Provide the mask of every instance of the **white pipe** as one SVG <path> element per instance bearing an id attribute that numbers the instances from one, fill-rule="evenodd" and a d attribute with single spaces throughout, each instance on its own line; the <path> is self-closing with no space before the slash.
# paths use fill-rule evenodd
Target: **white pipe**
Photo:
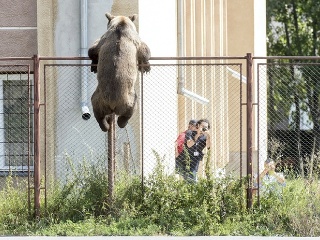
<path id="1" fill-rule="evenodd" d="M 178 26 L 177 32 L 178 38 L 178 56 L 180 57 L 184 57 L 185 53 L 184 52 L 184 47 L 183 40 L 184 34 L 183 13 L 184 5 L 183 1 L 185 0 L 179 0 L 178 3 L 178 20 L 177 18 Z M 185 84 L 185 75 L 183 70 L 184 70 L 183 66 L 179 66 L 178 69 L 178 91 L 177 89 L 178 94 L 182 94 L 182 89 L 184 88 Z M 185 61 L 181 60 L 180 59 L 179 64 L 183 64 L 184 62 Z"/>
<path id="2" fill-rule="evenodd" d="M 244 83 L 247 83 L 247 81 L 246 77 L 242 75 L 238 72 L 234 70 L 229 67 L 226 67 L 226 68 L 232 75 L 234 77 L 240 80 Z"/>
<path id="3" fill-rule="evenodd" d="M 88 28 L 87 23 L 88 25 L 88 14 L 87 10 L 88 8 L 87 4 L 87 0 L 81 0 L 81 17 L 80 15 L 81 21 L 81 39 L 80 56 L 83 57 L 87 56 L 88 43 L 87 38 Z M 85 121 L 86 120 L 90 119 L 91 115 L 88 106 L 88 72 L 87 72 L 85 67 L 81 67 L 81 105 L 82 117 Z M 87 60 L 81 60 L 81 64 L 87 64 Z"/>
<path id="4" fill-rule="evenodd" d="M 209 100 L 203 97 L 188 90 L 184 88 L 182 88 L 180 94 L 189 98 L 201 104 L 208 104 L 209 102 Z"/>
<path id="5" fill-rule="evenodd" d="M 177 93 L 179 94 L 187 97 L 202 104 L 208 104 L 209 100 L 197 94 L 190 91 L 185 88 L 185 78 L 184 67 L 179 65 L 178 70 L 178 86 Z M 177 34 L 178 36 L 178 55 L 179 57 L 183 57 L 185 56 L 184 45 L 184 21 L 183 16 L 184 4 L 184 0 L 179 0 L 178 3 L 178 20 L 177 18 L 178 26 Z M 185 63 L 182 59 L 181 61 L 180 59 L 179 64 L 183 64 Z"/>

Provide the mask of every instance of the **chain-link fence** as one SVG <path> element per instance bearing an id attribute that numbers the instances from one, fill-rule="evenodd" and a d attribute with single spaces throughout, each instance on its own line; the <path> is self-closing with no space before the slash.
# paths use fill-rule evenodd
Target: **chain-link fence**
<path id="1" fill-rule="evenodd" d="M 211 144 L 196 147 L 190 153 L 199 156 L 196 167 L 191 162 L 191 167 L 197 175 L 197 179 L 204 178 L 207 167 L 214 176 L 221 177 L 230 174 L 238 178 L 246 174 L 246 169 L 241 166 L 245 164 L 245 142 L 241 139 L 246 138 L 246 129 L 242 127 L 245 117 L 242 113 L 246 79 L 243 75 L 243 58 L 237 59 L 230 58 L 221 63 L 221 59 L 204 59 L 188 61 L 178 64 L 169 59 L 161 60 L 156 63 L 151 62 L 151 72 L 147 74 L 141 74 L 136 85 L 136 90 L 138 98 L 134 114 L 125 128 L 115 127 L 114 158 L 114 167 L 109 161 L 111 148 L 108 142 L 112 141 L 113 137 L 101 131 L 93 115 L 90 98 L 97 85 L 96 75 L 90 71 L 90 65 L 84 64 L 74 64 L 72 60 L 66 63 L 56 64 L 44 64 L 43 89 L 43 113 L 44 149 L 42 159 L 45 159 L 44 167 L 45 175 L 45 189 L 49 188 L 54 183 L 64 184 L 74 180 L 78 167 L 93 165 L 109 174 L 109 180 L 124 176 L 140 176 L 142 181 L 153 173 L 160 162 L 166 173 L 181 178 L 184 174 L 178 171 L 176 156 L 176 140 L 178 135 L 186 130 L 190 119 L 207 119 L 206 128 L 211 140 Z M 210 158 L 207 152 L 210 147 Z M 188 165 L 184 159 L 183 164 Z"/>
<path id="2" fill-rule="evenodd" d="M 259 139 L 264 139 L 259 148 L 267 148 L 268 152 L 267 157 L 262 160 L 272 161 L 276 163 L 276 170 L 282 173 L 287 177 L 293 176 L 310 177 L 319 176 L 319 165 L 320 121 L 320 88 L 319 75 L 320 71 L 319 58 L 269 58 L 267 63 L 258 65 L 258 90 L 260 97 L 264 91 L 263 97 L 259 99 L 259 106 L 266 110 L 259 113 L 259 119 L 267 118 L 267 130 L 263 134 L 259 133 Z M 262 170 L 264 165 L 261 165 Z"/>
<path id="3" fill-rule="evenodd" d="M 224 175 L 228 172 L 240 176 L 240 160 L 242 149 L 240 137 L 243 133 L 241 131 L 241 96 L 245 78 L 240 74 L 242 64 L 221 64 L 213 62 L 211 63 L 165 64 L 153 64 L 151 73 L 143 76 L 143 147 L 144 173 L 148 174 L 153 171 L 158 156 L 160 156 L 168 172 L 174 174 L 180 167 L 184 168 L 189 157 L 190 164 L 189 168 L 197 173 L 198 178 L 205 177 L 205 166 L 209 166 L 215 175 Z M 197 133 L 202 134 L 196 129 L 207 128 L 206 133 L 210 135 L 211 145 L 206 146 L 206 142 L 201 140 L 190 150 L 179 154 L 180 159 L 176 161 L 175 143 L 179 133 L 186 131 L 190 119 L 198 120 L 204 119 L 208 121 L 197 124 L 189 137 L 195 140 Z M 211 154 L 210 159 L 206 158 L 209 146 Z"/>
<path id="4" fill-rule="evenodd" d="M 295 177 L 313 177 L 319 174 L 319 130 L 320 105 L 319 100 L 320 88 L 317 79 L 319 72 L 319 60 L 315 58 L 304 59 L 291 58 L 252 58 L 247 56 L 235 58 L 154 58 L 151 62 L 151 73 L 138 75 L 136 84 L 137 102 L 134 114 L 125 128 L 119 128 L 115 122 L 114 131 L 102 132 L 93 115 L 90 98 L 97 85 L 96 75 L 90 71 L 91 65 L 83 58 L 39 58 L 34 58 L 34 64 L 17 66 L 6 62 L 1 65 L 1 125 L 1 175 L 5 176 L 14 171 L 20 177 L 28 177 L 29 203 L 34 195 L 34 208 L 39 209 L 39 198 L 46 200 L 48 190 L 71 183 L 77 183 L 80 189 L 89 168 L 94 169 L 94 175 L 108 180 L 109 196 L 115 183 L 122 178 L 139 178 L 142 184 L 161 164 L 165 173 L 182 180 L 186 177 L 185 172 L 191 173 L 192 180 L 207 178 L 209 173 L 216 178 L 231 176 L 235 178 L 247 177 L 248 207 L 252 206 L 253 193 L 260 188 L 262 181 L 261 175 L 267 169 L 265 163 L 275 162 L 276 173 L 285 180 Z M 211 142 L 201 141 L 190 151 L 177 152 L 177 136 L 187 130 L 190 119 L 198 120 L 207 119 L 188 132 L 182 148 L 187 146 L 187 140 L 197 140 L 200 127 Z"/>

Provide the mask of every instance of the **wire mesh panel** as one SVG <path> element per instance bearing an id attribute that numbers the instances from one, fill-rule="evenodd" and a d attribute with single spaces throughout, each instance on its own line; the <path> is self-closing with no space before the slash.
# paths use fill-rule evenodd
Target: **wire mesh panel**
<path id="1" fill-rule="evenodd" d="M 101 183 L 100 188 L 90 185 L 91 189 L 98 202 L 104 202 L 108 191 L 110 179 L 124 183 L 137 178 L 143 183 L 157 168 L 161 164 L 166 174 L 183 180 L 194 181 L 211 176 L 218 177 L 231 176 L 238 178 L 247 175 L 247 120 L 247 80 L 243 73 L 243 59 L 223 61 L 219 60 L 201 61 L 197 59 L 182 64 L 160 63 L 151 63 L 151 72 L 137 76 L 136 90 L 137 96 L 136 108 L 126 127 L 120 128 L 115 124 L 114 139 L 101 130 L 92 112 L 91 97 L 97 86 L 97 76 L 90 71 L 91 66 L 87 64 L 75 64 L 74 60 L 61 64 L 44 64 L 40 79 L 42 93 L 38 96 L 33 84 L 36 74 L 30 75 L 30 65 L 0 65 L 0 175 L 5 176 L 12 172 L 19 176 L 28 176 L 28 189 L 39 187 L 31 184 L 35 163 L 35 139 L 40 142 L 41 174 L 41 190 L 46 200 L 47 190 L 67 186 L 86 194 L 88 184 L 93 184 L 92 178 Z M 270 170 L 277 173 L 276 181 L 282 186 L 286 179 L 319 177 L 320 125 L 320 85 L 318 81 L 320 70 L 319 59 L 277 58 L 270 58 L 268 63 L 257 63 L 257 80 L 254 84 L 252 122 L 252 144 L 253 155 L 250 161 L 253 166 L 253 184 L 260 190 L 261 173 L 266 174 Z M 110 166 L 110 145 L 114 153 L 114 165 Z M 40 116 L 40 129 L 35 125 L 35 113 Z M 35 108 L 34 99 L 40 99 L 39 109 Z M 34 137 L 39 129 L 40 139 Z"/>
<path id="2" fill-rule="evenodd" d="M 112 194 L 110 182 L 117 184 L 138 177 L 142 184 L 156 169 L 159 164 L 163 166 L 166 174 L 190 181 L 190 175 L 193 182 L 209 176 L 220 177 L 231 175 L 238 178 L 244 175 L 246 152 L 246 129 L 243 125 L 246 118 L 243 110 L 246 88 L 246 80 L 242 72 L 242 63 L 222 63 L 214 60 L 210 63 L 198 63 L 199 61 L 183 64 L 151 64 L 151 73 L 138 75 L 136 87 L 137 97 L 136 109 L 126 128 L 119 128 L 115 122 L 115 137 L 110 137 L 109 133 L 101 131 L 92 111 L 91 97 L 97 86 L 97 76 L 91 72 L 91 65 L 74 63 L 80 58 L 61 60 L 63 63 L 50 64 L 46 61 L 61 61 L 58 59 L 48 58 L 35 61 L 36 67 L 34 77 L 41 86 L 40 91 L 34 90 L 30 83 L 28 69 L 28 84 L 23 85 L 24 76 L 12 82 L 7 72 L 17 77 L 18 70 L 3 71 L 7 76 L 2 85 L 3 91 L 4 108 L 9 104 L 8 111 L 3 111 L 5 140 L 20 128 L 19 136 L 10 142 L 4 141 L 2 147 L 11 152 L 3 157 L 3 163 L 19 163 L 25 167 L 25 146 L 21 142 L 27 145 L 29 173 L 33 165 L 33 150 L 37 155 L 36 169 L 39 182 L 30 188 L 34 188 L 36 214 L 39 213 L 40 200 L 44 199 L 47 206 L 47 195 L 58 189 L 71 190 L 80 197 L 90 192 L 95 195 L 103 210 L 107 196 Z M 177 136 L 184 131 L 183 154 L 177 152 Z M 37 100 L 36 117 L 31 107 L 33 103 L 31 95 Z M 194 120 L 192 131 L 186 132 L 190 119 Z M 194 141 L 193 147 L 186 151 L 189 139 Z M 37 151 L 35 151 L 33 136 L 37 136 Z M 20 146 L 14 154 L 12 150 L 14 146 Z M 97 187 L 92 178 L 101 184 Z M 21 121 L 24 115 L 27 121 Z M 115 153 L 110 157 L 110 151 Z M 14 118 L 9 114 L 16 114 Z M 21 125 L 16 124 L 19 119 Z M 21 99 L 21 104 L 16 103 Z"/>
<path id="3" fill-rule="evenodd" d="M 242 73 L 242 64 L 170 64 L 166 65 L 154 64 L 150 73 L 143 76 L 142 104 L 143 154 L 143 171 L 146 176 L 152 173 L 160 160 L 168 174 L 177 174 L 177 177 L 189 178 L 185 175 L 197 176 L 193 180 L 206 177 L 206 170 L 216 176 L 225 176 L 231 174 L 239 178 L 241 167 L 241 162 L 244 158 L 243 152 L 245 148 L 240 135 L 246 136 L 241 127 L 243 119 L 241 108 L 241 96 L 246 80 Z M 178 143 L 177 139 L 179 134 L 188 130 L 188 124 L 191 119 L 196 120 L 195 126 L 190 128 L 181 144 L 186 148 L 188 140 L 195 140 L 191 148 L 180 152 L 176 150 Z M 211 144 L 205 139 L 211 139 Z"/>
<path id="4" fill-rule="evenodd" d="M 258 64 L 258 75 L 259 109 L 266 109 L 259 112 L 259 119 L 265 119 L 267 122 L 268 130 L 259 133 L 259 138 L 265 141 L 260 143 L 259 150 L 267 150 L 267 154 L 263 156 L 259 154 L 259 166 L 255 171 L 260 173 L 264 171 L 268 172 L 268 165 L 270 162 L 275 165 L 275 170 L 280 177 L 277 181 L 282 184 L 283 179 L 299 176 L 311 178 L 319 176 L 319 160 L 320 140 L 319 129 L 320 125 L 319 121 L 320 113 L 320 87 L 319 80 L 320 68 L 319 59 L 309 60 L 305 59 L 270 59 L 268 63 L 262 64 Z M 268 94 L 262 96 L 265 91 Z"/>
<path id="5" fill-rule="evenodd" d="M 46 122 L 45 126 L 46 136 L 46 175 L 48 186 L 52 183 L 66 184 L 83 177 L 84 171 L 94 168 L 97 170 L 98 174 L 107 176 L 108 168 L 108 133 L 102 132 L 96 120 L 93 115 L 91 102 L 90 98 L 97 85 L 96 75 L 91 73 L 89 65 L 71 64 L 61 64 L 45 65 L 45 110 Z M 115 154 L 115 169 L 111 170 L 117 173 L 116 177 L 124 172 L 131 175 L 139 174 L 140 168 L 139 151 L 139 136 L 135 130 L 139 128 L 134 121 L 130 121 L 128 125 L 124 128 L 120 128 L 116 125 Z M 133 119 L 140 119 L 133 115 Z"/>
<path id="6" fill-rule="evenodd" d="M 115 164 L 114 169 L 108 169 L 108 133 L 102 132 L 92 113 L 92 108 L 90 99 L 97 85 L 96 75 L 90 72 L 90 65 L 76 64 L 70 63 L 62 64 L 44 64 L 44 121 L 43 130 L 45 134 L 44 148 L 45 152 L 45 170 L 46 174 L 45 183 L 46 189 L 57 184 L 61 186 L 77 180 L 84 176 L 83 169 L 94 168 L 97 176 L 107 176 L 108 171 L 114 171 L 116 180 L 122 176 L 138 176 L 142 174 L 146 177 L 154 172 L 156 166 L 160 163 L 164 166 L 166 173 L 175 175 L 179 177 L 176 166 L 176 141 L 178 134 L 186 130 L 190 119 L 207 119 L 207 126 L 200 126 L 207 129 L 201 133 L 205 132 L 210 135 L 211 143 L 196 151 L 202 157 L 196 167 L 198 179 L 206 177 L 206 169 L 216 176 L 224 176 L 230 174 L 237 177 L 241 175 L 241 165 L 245 158 L 244 152 L 245 146 L 241 136 L 245 136 L 245 129 L 241 127 L 243 120 L 241 96 L 246 84 L 246 80 L 242 73 L 242 63 L 222 64 L 152 64 L 152 69 L 150 73 L 141 75 L 137 82 L 136 89 L 138 100 L 134 114 L 125 128 L 119 128 L 116 123 L 115 136 Z"/>

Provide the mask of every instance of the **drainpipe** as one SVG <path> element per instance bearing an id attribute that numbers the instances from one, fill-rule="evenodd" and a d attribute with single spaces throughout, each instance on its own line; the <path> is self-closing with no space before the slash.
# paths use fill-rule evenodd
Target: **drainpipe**
<path id="1" fill-rule="evenodd" d="M 183 31 L 184 27 L 183 22 L 183 1 L 185 0 L 179 0 L 178 3 L 178 20 L 177 18 L 178 24 L 178 56 L 180 57 L 182 57 L 186 54 L 184 53 L 183 36 L 184 36 Z M 184 88 L 185 82 L 185 77 L 184 73 L 183 68 L 184 67 L 180 66 L 178 68 L 178 88 L 177 92 L 178 94 L 182 94 L 182 89 Z M 183 60 L 179 60 L 178 64 L 183 64 L 184 62 Z"/>
<path id="2" fill-rule="evenodd" d="M 87 0 L 81 0 L 81 17 L 80 15 L 81 21 L 81 39 L 80 56 L 82 57 L 86 57 L 87 55 L 88 44 L 87 37 L 87 33 L 88 15 L 87 11 L 88 7 L 87 4 Z M 88 107 L 88 74 L 85 67 L 81 67 L 81 105 L 82 117 L 85 121 L 86 120 L 90 119 L 91 116 L 90 111 Z M 81 60 L 81 64 L 87 64 L 87 60 Z"/>
<path id="3" fill-rule="evenodd" d="M 209 100 L 193 92 L 186 89 L 185 86 L 185 78 L 184 67 L 179 65 L 178 70 L 178 86 L 177 93 L 184 96 L 189 98 L 201 104 L 208 104 Z M 177 18 L 178 24 L 178 56 L 180 57 L 184 57 L 185 55 L 183 41 L 184 43 L 184 21 L 183 16 L 184 4 L 184 0 L 179 0 L 178 3 L 178 20 Z M 178 64 L 182 64 L 186 63 L 182 60 L 179 60 Z"/>

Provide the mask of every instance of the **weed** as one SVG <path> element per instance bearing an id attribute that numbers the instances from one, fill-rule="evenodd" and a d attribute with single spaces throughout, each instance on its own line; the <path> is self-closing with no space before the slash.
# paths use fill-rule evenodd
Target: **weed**
<path id="1" fill-rule="evenodd" d="M 0 235 L 71 235 L 75 236 L 86 235 L 90 236 L 97 235 L 220 235 L 303 236 L 320 236 L 320 186 L 318 180 L 289 179 L 280 196 L 276 194 L 267 194 L 260 197 L 260 205 L 255 204 L 252 210 L 248 211 L 245 207 L 245 189 L 242 184 L 245 180 L 236 179 L 229 177 L 216 179 L 211 175 L 192 184 L 167 173 L 162 164 L 163 157 L 157 156 L 157 165 L 154 172 L 145 178 L 142 189 L 141 176 L 118 173 L 115 184 L 113 211 L 106 212 L 107 204 L 108 182 L 104 163 L 91 165 L 84 161 L 80 166 L 73 168 L 73 173 L 65 184 L 52 186 L 48 191 L 48 201 L 46 210 L 38 221 L 31 220 L 27 204 L 27 192 L 21 191 L 24 187 L 15 186 L 12 176 L 7 178 L 6 187 L 1 191 L 0 200 Z"/>

